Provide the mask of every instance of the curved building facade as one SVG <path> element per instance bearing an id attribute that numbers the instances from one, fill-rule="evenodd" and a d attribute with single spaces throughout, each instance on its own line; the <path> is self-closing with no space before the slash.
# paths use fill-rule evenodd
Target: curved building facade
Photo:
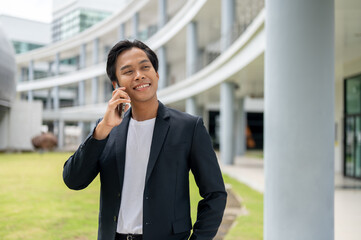
<path id="1" fill-rule="evenodd" d="M 124 39 L 140 39 L 157 52 L 160 61 L 158 98 L 167 105 L 202 117 L 215 145 L 219 147 L 222 164 L 233 164 L 235 155 L 243 155 L 247 148 L 264 148 L 265 172 L 265 239 L 334 239 L 333 199 L 334 189 L 334 172 L 341 172 L 350 177 L 361 179 L 361 90 L 361 35 L 359 25 L 361 21 L 361 8 L 358 0 L 293 1 L 233 0 L 134 0 L 128 1 L 113 14 L 105 20 L 74 36 L 17 56 L 18 83 L 17 88 L 18 97 L 29 101 L 40 100 L 43 105 L 42 121 L 57 134 L 61 149 L 66 143 L 67 127 L 76 126 L 83 131 L 83 136 L 94 126 L 94 122 L 104 114 L 107 102 L 111 96 L 112 88 L 105 72 L 105 64 L 108 51 L 118 41 Z"/>
<path id="2" fill-rule="evenodd" d="M 0 107 L 10 107 L 11 101 L 15 100 L 16 92 L 16 84 L 15 75 L 16 71 L 15 54 L 12 46 L 10 42 L 5 35 L 0 24 L 0 87 L 1 85 L 0 92 Z"/>
<path id="3" fill-rule="evenodd" d="M 262 64 L 264 45 L 264 4 L 262 0 L 254 1 L 182 0 L 171 1 L 140 0 L 142 1 L 125 1 L 123 7 L 104 21 L 73 37 L 24 54 L 17 55 L 17 62 L 19 77 L 18 94 L 24 99 L 42 101 L 44 108 L 43 121 L 60 136 L 60 143 L 64 142 L 62 126 L 79 125 L 86 132 L 90 130 L 92 123 L 104 114 L 106 103 L 111 95 L 112 90 L 110 82 L 105 73 L 105 62 L 108 51 L 120 39 L 140 39 L 157 52 L 160 63 L 159 73 L 160 77 L 158 96 L 165 104 L 203 116 L 206 124 L 212 126 L 212 138 L 218 147 L 220 139 L 219 128 L 219 108 L 220 86 L 223 82 L 229 82 L 235 89 L 235 94 L 241 96 L 252 95 L 256 97 L 263 96 L 262 73 L 256 71 L 248 72 L 253 80 L 245 78 L 241 84 L 248 87 L 237 88 L 240 84 L 241 69 L 251 63 Z M 34 79 L 35 71 L 43 71 L 42 78 Z M 256 111 L 262 111 L 262 106 L 256 101 Z M 251 39 L 256 39 L 251 47 L 247 45 Z M 241 58 L 241 64 L 234 65 Z M 45 71 L 43 65 L 48 65 Z M 244 124 L 244 120 L 237 124 Z M 262 138 L 258 142 L 262 145 Z M 243 151 L 241 147 L 238 151 Z"/>
<path id="4" fill-rule="evenodd" d="M 41 104 L 34 102 L 27 102 L 16 100 L 16 77 L 15 79 L 16 70 L 15 55 L 13 47 L 5 35 L 0 25 L 0 151 L 25 150 L 32 150 L 31 138 L 40 133 L 41 123 L 41 115 L 42 113 Z"/>
<path id="5" fill-rule="evenodd" d="M 93 126 L 95 120 L 102 116 L 106 108 L 106 103 L 111 95 L 112 88 L 105 72 L 105 63 L 108 50 L 120 39 L 140 39 L 157 52 L 160 62 L 159 99 L 167 105 L 202 116 L 216 146 L 220 148 L 223 161 L 232 163 L 235 154 L 243 154 L 247 148 L 263 149 L 264 138 L 263 131 L 263 122 L 265 87 L 265 58 L 267 34 L 266 29 L 266 18 L 271 13 L 264 8 L 265 4 L 264 0 L 177 0 L 173 1 L 161 0 L 139 0 L 126 2 L 114 13 L 103 21 L 76 35 L 30 52 L 17 55 L 18 84 L 17 88 L 18 96 L 29 101 L 40 100 L 43 104 L 43 122 L 59 136 L 60 147 L 66 143 L 64 139 L 64 128 L 78 126 L 85 131 L 83 137 Z M 350 154 L 356 159 L 357 152 L 353 146 L 344 145 L 344 104 L 344 79 L 360 75 L 361 71 L 360 40 L 356 20 L 361 16 L 356 0 L 336 1 L 334 10 L 335 60 L 334 78 L 335 82 L 334 127 L 335 133 L 334 145 L 335 157 L 335 171 L 342 172 L 345 168 L 345 159 L 344 154 L 347 148 L 353 148 Z M 287 42 L 295 48 L 306 47 L 315 41 Z M 361 156 L 359 160 L 352 160 L 352 169 L 361 176 Z M 245 139 L 246 130 L 252 133 L 250 142 Z"/>

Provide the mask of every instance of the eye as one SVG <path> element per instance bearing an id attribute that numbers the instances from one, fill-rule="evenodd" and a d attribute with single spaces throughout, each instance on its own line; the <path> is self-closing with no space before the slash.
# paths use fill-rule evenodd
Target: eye
<path id="1" fill-rule="evenodd" d="M 128 75 L 132 74 L 132 71 L 127 71 L 123 74 Z"/>
<path id="2" fill-rule="evenodd" d="M 151 67 L 147 65 L 146 65 L 142 67 L 145 69 L 149 69 Z"/>

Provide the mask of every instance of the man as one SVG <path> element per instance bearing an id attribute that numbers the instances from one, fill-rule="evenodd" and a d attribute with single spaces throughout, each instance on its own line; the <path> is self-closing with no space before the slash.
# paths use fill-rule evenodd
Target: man
<path id="1" fill-rule="evenodd" d="M 192 239 L 202 240 L 213 239 L 221 222 L 227 196 L 218 163 L 208 134 L 201 119 L 164 106 L 157 98 L 158 74 L 158 60 L 156 54 L 142 42 L 125 40 L 118 43 L 110 50 L 107 63 L 107 73 L 114 87 L 121 86 L 113 92 L 103 119 L 99 120 L 93 132 L 64 165 L 63 176 L 64 182 L 69 188 L 77 190 L 87 187 L 100 172 L 101 188 L 98 239 L 103 240 L 127 239 L 162 240 L 188 240 L 192 228 L 190 214 L 189 185 L 189 170 L 193 172 L 202 199 L 198 205 L 197 220 L 193 227 Z M 131 103 L 131 109 L 121 118 L 118 105 Z"/>

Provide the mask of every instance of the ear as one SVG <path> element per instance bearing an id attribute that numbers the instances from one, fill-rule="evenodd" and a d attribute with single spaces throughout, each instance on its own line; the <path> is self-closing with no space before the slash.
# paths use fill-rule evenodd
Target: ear
<path id="1" fill-rule="evenodd" d="M 112 81 L 113 88 L 116 89 L 117 86 L 117 82 L 116 81 Z"/>
<path id="2" fill-rule="evenodd" d="M 159 73 L 157 72 L 156 71 L 157 81 L 159 81 Z"/>

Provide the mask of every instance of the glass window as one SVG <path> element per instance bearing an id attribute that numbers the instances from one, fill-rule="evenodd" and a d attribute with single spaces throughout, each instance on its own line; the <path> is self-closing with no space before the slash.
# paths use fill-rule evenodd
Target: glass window
<path id="1" fill-rule="evenodd" d="M 105 12 L 87 9 L 77 9 L 71 12 L 64 16 L 58 19 L 54 20 L 53 25 L 53 42 L 57 41 L 73 36 L 99 22 L 112 14 L 109 12 Z"/>
<path id="2" fill-rule="evenodd" d="M 361 96 L 360 92 L 361 84 L 360 78 L 352 78 L 346 80 L 346 110 L 347 114 L 353 114 L 360 113 L 361 111 Z"/>
<path id="3" fill-rule="evenodd" d="M 352 177 L 361 178 L 361 75 L 346 79 L 345 82 L 345 123 L 344 125 L 345 127 L 344 132 L 345 136 L 344 157 L 345 155 L 344 164 L 344 172 L 346 176 Z"/>

